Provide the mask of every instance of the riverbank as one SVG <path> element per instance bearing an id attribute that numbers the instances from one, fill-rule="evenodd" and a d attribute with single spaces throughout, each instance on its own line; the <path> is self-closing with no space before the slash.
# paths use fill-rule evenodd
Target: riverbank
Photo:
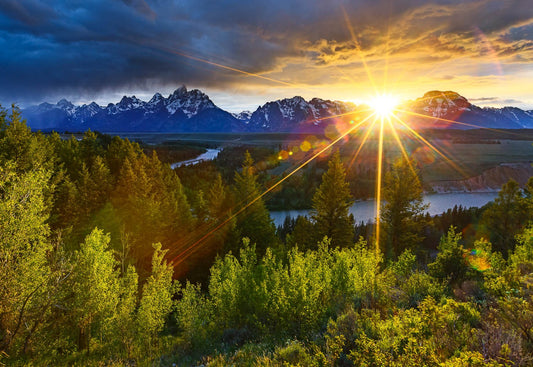
<path id="1" fill-rule="evenodd" d="M 174 169 L 182 166 L 189 165 L 193 165 L 201 162 L 215 159 L 221 151 L 220 147 L 215 149 L 209 149 L 204 153 L 200 155 L 195 158 L 183 161 L 177 162 L 171 164 L 171 168 Z"/>
<path id="2" fill-rule="evenodd" d="M 431 216 L 438 215 L 447 210 L 460 205 L 466 208 L 475 207 L 481 207 L 493 200 L 498 196 L 498 192 L 464 192 L 462 193 L 446 193 L 428 194 L 424 195 L 424 202 L 430 205 L 427 211 Z M 371 222 L 375 221 L 376 213 L 376 203 L 374 199 L 363 201 L 356 201 L 350 208 L 350 213 L 354 215 L 356 222 Z M 270 211 L 270 215 L 276 226 L 282 225 L 287 216 L 294 218 L 300 215 L 305 216 L 309 216 L 310 209 L 304 210 Z"/>

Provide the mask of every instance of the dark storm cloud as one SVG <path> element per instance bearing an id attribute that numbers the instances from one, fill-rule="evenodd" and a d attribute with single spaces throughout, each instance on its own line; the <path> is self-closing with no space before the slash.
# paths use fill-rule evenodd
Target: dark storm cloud
<path id="1" fill-rule="evenodd" d="M 440 60 L 466 54 L 481 58 L 490 43 L 490 50 L 514 62 L 527 62 L 531 57 L 533 37 L 533 9 L 529 0 L 504 1 L 496 0 L 467 1 L 445 0 L 430 3 L 420 0 L 345 1 L 297 0 L 247 1 L 183 0 L 170 2 L 161 0 L 65 1 L 49 1 L 46 5 L 36 0 L 5 0 L 0 2 L 0 86 L 0 101 L 35 101 L 58 95 L 75 96 L 93 96 L 99 93 L 135 89 L 155 90 L 159 87 L 186 83 L 198 86 L 223 86 L 248 82 L 262 82 L 181 56 L 186 54 L 256 73 L 276 71 L 282 74 L 283 68 L 290 63 L 300 63 L 303 69 L 317 70 L 332 65 L 357 62 L 362 53 L 371 60 L 389 55 L 407 55 L 420 52 L 420 58 Z M 344 14 L 348 17 L 358 42 L 352 39 Z"/>
<path id="2" fill-rule="evenodd" d="M 39 1 L 30 0 L 22 2 L 18 0 L 5 0 L 0 3 L 0 11 L 12 19 L 23 23 L 29 26 L 35 26 L 41 24 L 42 20 L 55 16 L 55 13 L 53 9 Z"/>

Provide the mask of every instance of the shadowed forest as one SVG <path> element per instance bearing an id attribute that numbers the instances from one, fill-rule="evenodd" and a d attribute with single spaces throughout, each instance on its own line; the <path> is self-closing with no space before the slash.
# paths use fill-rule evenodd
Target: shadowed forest
<path id="1" fill-rule="evenodd" d="M 416 159 L 397 159 L 386 164 L 381 193 L 382 205 L 379 225 L 359 222 L 347 211 L 355 198 L 373 196 L 375 171 L 347 170 L 343 155 L 334 149 L 319 157 L 310 170 L 291 178 L 277 190 L 262 196 L 276 181 L 269 172 L 280 165 L 279 153 L 263 147 L 226 147 L 214 161 L 171 169 L 169 162 L 192 158 L 202 151 L 199 147 L 149 147 L 129 140 L 88 131 L 80 138 L 31 132 L 15 107 L 0 112 L 0 365 L 48 365 L 309 366 L 530 366 L 533 360 L 533 178 L 523 187 L 511 180 L 503 186 L 496 200 L 481 208 L 455 208 L 435 217 L 427 216 L 423 202 L 423 188 Z M 286 220 L 283 226 L 275 228 L 267 209 L 288 207 L 312 207 L 310 216 Z"/>

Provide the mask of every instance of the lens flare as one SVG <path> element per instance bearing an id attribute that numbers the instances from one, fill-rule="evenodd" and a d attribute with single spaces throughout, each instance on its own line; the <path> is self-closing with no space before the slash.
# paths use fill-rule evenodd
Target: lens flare
<path id="1" fill-rule="evenodd" d="M 387 94 L 382 94 L 373 98 L 369 103 L 370 107 L 374 110 L 378 117 L 387 118 L 391 116 L 399 102 L 397 98 L 391 95 Z"/>

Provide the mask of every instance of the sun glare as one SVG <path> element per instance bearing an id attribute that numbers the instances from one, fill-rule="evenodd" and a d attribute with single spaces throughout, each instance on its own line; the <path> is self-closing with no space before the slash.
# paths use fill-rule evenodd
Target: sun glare
<path id="1" fill-rule="evenodd" d="M 393 96 L 387 94 L 383 94 L 375 97 L 369 103 L 370 106 L 375 112 L 379 117 L 389 117 L 392 115 L 395 108 L 398 104 L 398 99 Z"/>

